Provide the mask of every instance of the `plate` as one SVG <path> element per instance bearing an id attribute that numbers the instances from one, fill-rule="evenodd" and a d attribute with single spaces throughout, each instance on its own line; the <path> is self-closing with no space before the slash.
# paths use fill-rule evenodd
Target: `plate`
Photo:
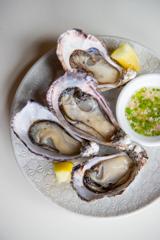
<path id="1" fill-rule="evenodd" d="M 101 217 L 117 216 L 137 210 L 148 204 L 160 196 L 160 173 L 159 169 L 160 165 L 160 149 L 145 147 L 149 157 L 148 161 L 136 178 L 130 185 L 122 195 L 108 198 L 108 197 L 90 202 L 85 202 L 80 199 L 70 185 L 71 184 L 64 184 L 58 185 L 55 180 L 54 174 L 51 161 L 44 160 L 42 157 L 36 156 L 30 152 L 26 148 L 13 133 L 11 129 L 11 136 L 14 150 L 17 162 L 26 177 L 40 192 L 59 205 L 74 212 L 86 215 Z M 34 99 L 42 104 L 46 105 L 45 95 L 48 88 L 52 81 L 53 81 L 63 73 L 61 65 L 56 56 L 55 49 L 46 54 L 33 65 L 21 82 L 16 93 L 12 106 L 11 114 L 12 116 L 22 108 L 26 103 L 28 99 Z M 139 44 L 127 39 L 109 36 L 101 36 L 100 38 L 104 40 L 108 47 L 109 51 L 111 51 L 117 47 L 121 42 L 128 42 L 132 44 L 138 53 L 142 67 L 141 73 L 160 72 L 160 61 L 152 51 Z M 115 109 L 117 98 L 122 88 L 118 88 L 102 94 L 106 97 L 110 104 L 114 114 L 115 114 Z"/>

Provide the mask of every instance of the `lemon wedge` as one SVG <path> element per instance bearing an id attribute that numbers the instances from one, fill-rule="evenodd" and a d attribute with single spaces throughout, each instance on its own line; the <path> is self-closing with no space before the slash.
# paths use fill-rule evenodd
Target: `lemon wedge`
<path id="1" fill-rule="evenodd" d="M 55 173 L 57 182 L 59 183 L 70 182 L 71 176 L 71 172 L 73 168 L 73 163 L 71 162 L 62 162 L 58 163 L 53 163 L 53 169 Z"/>
<path id="2" fill-rule="evenodd" d="M 136 72 L 140 71 L 141 67 L 140 64 L 139 59 L 135 51 L 132 46 L 131 46 L 127 43 L 121 43 L 118 48 L 116 50 L 115 49 L 111 55 L 112 59 L 119 63 L 120 65 L 126 69 L 131 69 L 136 71 Z"/>

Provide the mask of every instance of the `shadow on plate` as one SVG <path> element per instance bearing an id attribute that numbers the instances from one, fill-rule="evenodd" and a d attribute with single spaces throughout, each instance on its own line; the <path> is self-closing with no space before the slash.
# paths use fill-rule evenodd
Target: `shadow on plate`
<path id="1" fill-rule="evenodd" d="M 12 83 L 9 89 L 6 102 L 7 107 L 8 111 L 7 114 L 9 118 L 10 116 L 10 112 L 14 97 L 16 93 L 18 87 L 26 74 L 36 61 L 48 52 L 53 49 L 54 50 L 56 46 L 56 40 L 46 39 L 35 43 L 29 48 L 30 53 L 31 51 L 35 53 L 33 59 L 28 63 L 25 66 L 12 81 Z M 48 65 L 51 70 L 53 66 L 53 60 L 54 60 L 54 64 L 56 64 L 57 68 L 61 69 L 62 72 L 62 68 L 59 62 L 57 57 L 52 55 L 49 59 L 48 57 Z M 39 93 L 37 92 L 37 96 L 35 96 L 35 98 L 40 100 L 41 102 L 40 96 L 38 96 Z M 15 68 L 10 75 L 12 75 L 11 76 L 15 74 L 16 68 Z M 21 60 L 17 66 L 21 64 Z M 22 59 L 25 59 L 25 56 L 23 56 Z M 53 75 L 53 80 L 55 77 L 55 75 L 54 77 Z M 54 75 L 54 73 L 52 74 Z M 54 56 L 54 59 L 53 58 Z"/>

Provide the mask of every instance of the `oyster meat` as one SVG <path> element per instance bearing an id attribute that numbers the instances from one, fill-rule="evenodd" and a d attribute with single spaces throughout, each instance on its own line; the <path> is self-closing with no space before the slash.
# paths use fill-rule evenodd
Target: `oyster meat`
<path id="1" fill-rule="evenodd" d="M 72 137 L 59 125 L 53 121 L 45 120 L 41 120 L 35 122 L 30 126 L 28 134 L 30 138 L 33 143 L 38 145 L 45 149 L 47 149 L 51 151 L 56 150 L 66 155 L 76 155 L 80 153 L 81 143 Z"/>
<path id="2" fill-rule="evenodd" d="M 121 67 L 115 62 L 111 59 L 106 48 L 105 43 L 99 40 L 95 36 L 85 34 L 83 31 L 74 29 L 73 30 L 69 30 L 61 35 L 58 40 L 57 51 L 57 55 L 63 66 L 65 70 L 73 71 L 75 69 L 84 71 L 91 75 L 96 79 L 98 88 L 102 91 L 117 87 L 124 84 L 136 76 L 136 72 L 130 69 L 126 70 Z"/>
<path id="3" fill-rule="evenodd" d="M 134 158 L 132 155 L 122 152 L 121 153 L 115 154 L 109 156 L 97 157 L 92 158 L 85 162 L 74 167 L 72 173 L 72 185 L 75 190 L 80 198 L 84 200 L 89 201 L 101 198 L 105 196 L 111 197 L 117 195 L 122 194 L 127 187 L 134 179 L 143 165 L 145 157 L 140 159 L 138 158 Z"/>
<path id="4" fill-rule="evenodd" d="M 78 69 L 86 71 L 89 75 L 91 73 L 98 82 L 99 86 L 101 84 L 113 84 L 117 82 L 120 77 L 121 73 L 121 69 L 119 67 L 117 70 L 117 66 L 115 66 L 107 61 L 105 59 L 96 48 L 91 48 L 86 51 L 82 50 L 75 50 L 71 55 L 69 60 L 70 64 L 73 69 Z"/>
<path id="5" fill-rule="evenodd" d="M 72 131 L 66 131 L 61 124 L 55 115 L 46 108 L 37 103 L 30 100 L 22 110 L 15 115 L 12 121 L 12 126 L 13 130 L 18 137 L 25 145 L 31 152 L 49 159 L 60 161 L 61 160 L 68 160 L 77 158 L 85 154 L 85 150 L 83 153 L 83 148 L 89 150 L 86 148 L 90 146 L 83 142 L 84 141 L 73 134 Z"/>
<path id="6" fill-rule="evenodd" d="M 107 103 L 103 97 L 97 91 L 95 85 L 95 81 L 92 77 L 87 75 L 84 73 L 70 72 L 66 72 L 64 76 L 61 77 L 51 85 L 49 91 L 48 89 L 47 98 L 48 104 L 52 111 L 54 111 L 57 117 L 66 129 L 71 129 L 78 136 L 90 141 L 106 145 L 112 145 L 111 140 L 117 133 L 119 131 L 119 127 Z"/>

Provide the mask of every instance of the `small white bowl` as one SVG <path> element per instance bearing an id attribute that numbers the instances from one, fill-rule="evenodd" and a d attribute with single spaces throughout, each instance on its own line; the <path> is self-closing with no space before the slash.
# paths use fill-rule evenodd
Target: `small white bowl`
<path id="1" fill-rule="evenodd" d="M 132 129 L 125 115 L 125 109 L 132 95 L 137 91 L 143 87 L 153 87 L 160 88 L 160 73 L 152 73 L 150 74 L 144 74 L 137 77 L 130 82 L 124 87 L 119 95 L 116 106 L 116 113 L 117 119 L 121 128 L 130 136 L 132 140 L 145 146 L 160 146 L 160 136 L 150 137 L 144 136 L 137 133 Z"/>

